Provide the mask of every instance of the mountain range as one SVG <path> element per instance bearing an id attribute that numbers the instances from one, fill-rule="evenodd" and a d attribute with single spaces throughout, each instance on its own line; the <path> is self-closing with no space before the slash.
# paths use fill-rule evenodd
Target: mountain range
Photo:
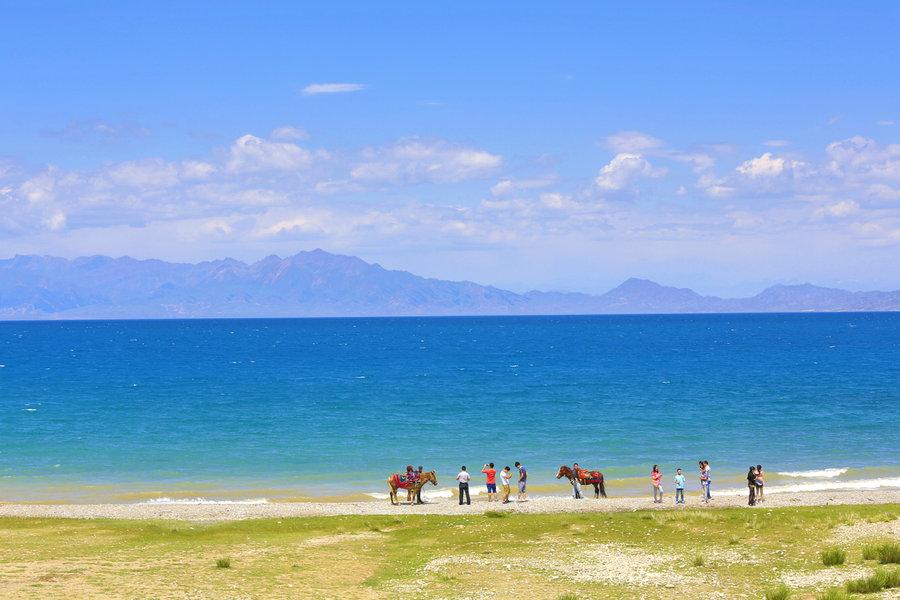
<path id="1" fill-rule="evenodd" d="M 252 264 L 226 259 L 193 264 L 94 256 L 72 259 L 29 255 L 0 260 L 0 319 L 63 319 L 361 316 L 689 313 L 876 311 L 900 311 L 900 291 L 853 292 L 810 285 L 775 285 L 749 298 L 723 298 L 701 295 L 690 289 L 663 286 L 648 280 L 632 278 L 602 295 L 533 291 L 522 294 L 466 281 L 448 281 L 421 277 L 404 271 L 389 270 L 356 257 L 337 255 L 318 249 L 283 258 L 272 255 Z"/>

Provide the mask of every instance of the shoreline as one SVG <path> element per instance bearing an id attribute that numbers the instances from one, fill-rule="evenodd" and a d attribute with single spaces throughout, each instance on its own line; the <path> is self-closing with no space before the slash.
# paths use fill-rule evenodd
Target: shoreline
<path id="1" fill-rule="evenodd" d="M 664 504 L 654 504 L 651 497 L 614 497 L 596 500 L 590 497 L 577 501 L 569 496 L 540 496 L 521 503 L 502 504 L 477 497 L 470 506 L 459 506 L 455 498 L 429 502 L 423 505 L 392 505 L 387 501 L 341 502 L 273 502 L 261 503 L 231 502 L 197 503 L 68 504 L 0 503 L 0 517 L 34 518 L 142 520 L 165 520 L 203 522 L 220 522 L 253 519 L 362 515 L 481 515 L 489 511 L 531 514 L 562 513 L 625 512 L 643 510 L 684 510 L 674 505 L 674 494 L 665 494 Z M 782 507 L 837 505 L 900 504 L 900 489 L 877 490 L 774 492 L 766 495 L 766 501 L 754 507 L 747 506 L 746 496 L 714 496 L 710 504 L 703 504 L 697 495 L 687 495 L 686 509 L 744 508 L 755 510 Z"/>

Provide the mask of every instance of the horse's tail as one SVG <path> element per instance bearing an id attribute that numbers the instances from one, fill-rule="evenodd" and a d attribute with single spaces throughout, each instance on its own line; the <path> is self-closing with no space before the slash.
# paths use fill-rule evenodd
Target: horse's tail
<path id="1" fill-rule="evenodd" d="M 604 479 L 601 473 L 600 481 L 598 483 L 598 487 L 600 494 L 603 498 L 607 498 L 607 495 L 605 490 Z"/>

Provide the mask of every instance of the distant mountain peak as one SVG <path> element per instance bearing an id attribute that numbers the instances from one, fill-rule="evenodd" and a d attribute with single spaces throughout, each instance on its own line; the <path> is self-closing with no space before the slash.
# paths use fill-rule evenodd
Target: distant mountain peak
<path id="1" fill-rule="evenodd" d="M 647 279 L 630 278 L 603 295 L 534 291 L 522 294 L 466 281 L 450 281 L 421 277 L 404 271 L 387 269 L 354 256 L 335 254 L 317 248 L 282 258 L 274 254 L 250 264 L 230 258 L 193 264 L 119 257 L 91 256 L 69 260 L 49 256 L 21 255 L 0 261 L 0 319 L 255 317 L 530 314 L 586 314 L 815 311 L 900 311 L 900 292 L 852 292 L 804 284 L 771 286 L 752 298 L 726 299 L 701 295 L 690 289 L 664 286 Z"/>

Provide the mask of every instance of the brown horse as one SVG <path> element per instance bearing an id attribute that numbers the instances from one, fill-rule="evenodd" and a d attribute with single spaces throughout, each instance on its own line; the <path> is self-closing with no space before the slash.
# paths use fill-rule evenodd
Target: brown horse
<path id="1" fill-rule="evenodd" d="M 568 465 L 561 465 L 556 476 L 557 480 L 565 476 L 571 483 L 574 478 L 582 485 L 593 485 L 595 493 L 595 500 L 600 497 L 607 498 L 604 483 L 604 477 L 602 473 L 598 471 L 592 471 L 583 469 L 579 469 L 577 474 Z"/>
<path id="2" fill-rule="evenodd" d="M 410 503 L 416 498 L 418 493 L 425 483 L 430 482 L 436 486 L 438 481 L 434 470 L 428 472 L 424 472 L 419 475 L 417 482 L 410 486 L 405 486 L 401 485 L 400 474 L 396 473 L 392 474 L 387 480 L 391 504 L 395 505 L 399 504 L 398 489 L 407 489 L 407 502 Z"/>

